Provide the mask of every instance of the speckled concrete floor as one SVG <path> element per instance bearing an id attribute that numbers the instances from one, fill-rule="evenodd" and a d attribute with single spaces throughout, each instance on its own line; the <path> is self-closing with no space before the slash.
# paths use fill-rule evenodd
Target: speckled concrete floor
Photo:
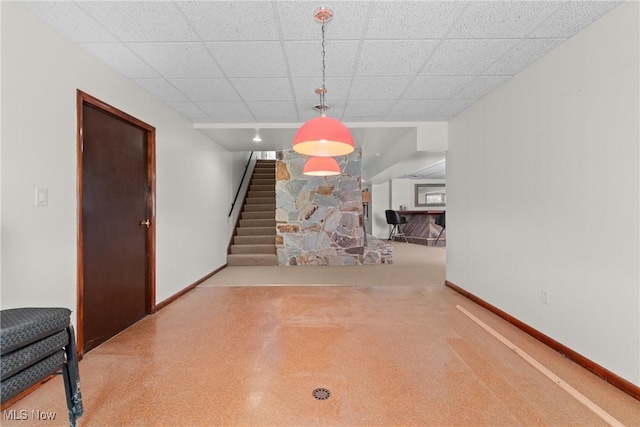
<path id="1" fill-rule="evenodd" d="M 640 425 L 640 406 L 638 402 L 448 288 L 440 285 L 414 286 L 338 286 L 199 287 L 157 313 L 146 318 L 85 356 L 80 365 L 85 414 L 78 423 L 82 426 L 437 426 L 449 425 L 466 426 L 594 426 L 606 423 L 454 308 L 458 303 L 522 348 L 627 426 Z M 66 425 L 66 412 L 62 381 L 57 377 L 8 409 L 15 410 L 57 412 L 56 421 L 9 421 L 3 414 L 2 426 L 25 426 Z M 328 400 L 315 400 L 311 392 L 320 387 L 331 390 Z"/>

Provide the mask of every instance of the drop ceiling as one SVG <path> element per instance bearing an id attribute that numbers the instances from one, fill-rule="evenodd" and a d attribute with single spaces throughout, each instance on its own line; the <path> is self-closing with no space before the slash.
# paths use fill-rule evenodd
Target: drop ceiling
<path id="1" fill-rule="evenodd" d="M 447 121 L 621 3 L 616 1 L 178 1 L 22 1 L 24 5 L 62 33 L 129 78 L 188 119 L 205 134 L 230 150 L 268 150 L 288 147 L 297 125 L 319 114 L 313 107 L 320 102 L 314 90 L 322 84 L 321 26 L 312 15 L 321 5 L 332 9 L 335 17 L 326 24 L 326 79 L 328 115 L 341 119 L 356 130 L 355 141 L 369 157 L 392 145 L 374 137 L 382 124 L 399 130 L 416 122 Z M 252 140 L 258 131 L 264 141 L 258 147 Z"/>

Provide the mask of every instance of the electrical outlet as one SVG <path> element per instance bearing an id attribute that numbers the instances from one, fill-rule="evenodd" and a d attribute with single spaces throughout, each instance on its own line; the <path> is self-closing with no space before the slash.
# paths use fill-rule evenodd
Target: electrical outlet
<path id="1" fill-rule="evenodd" d="M 550 293 L 548 289 L 542 289 L 541 292 L 541 302 L 548 305 L 550 304 Z"/>

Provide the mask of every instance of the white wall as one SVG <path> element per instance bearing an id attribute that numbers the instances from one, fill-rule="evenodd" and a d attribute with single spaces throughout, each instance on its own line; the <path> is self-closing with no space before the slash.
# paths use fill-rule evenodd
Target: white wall
<path id="1" fill-rule="evenodd" d="M 450 122 L 447 167 L 448 208 L 447 229 L 447 279 L 503 310 L 636 385 L 640 385 L 640 245 L 639 65 L 639 4 L 630 1 L 614 10 L 525 70 Z M 547 306 L 541 302 L 541 289 L 549 290 L 550 302 Z"/>
<path id="2" fill-rule="evenodd" d="M 2 171 L 2 308 L 25 306 L 63 306 L 75 311 L 77 306 L 76 241 L 77 237 L 76 120 L 76 89 L 80 89 L 156 127 L 157 184 L 157 250 L 156 288 L 157 303 L 164 300 L 225 263 L 228 231 L 227 212 L 220 206 L 230 206 L 232 165 L 231 154 L 194 129 L 189 121 L 175 113 L 144 90 L 46 26 L 17 2 L 1 2 L 2 12 Z M 49 192 L 49 206 L 34 207 L 34 187 L 47 187 Z"/>
<path id="3" fill-rule="evenodd" d="M 406 206 L 408 210 L 445 210 L 447 207 L 426 207 L 422 206 L 418 207 L 415 204 L 415 184 L 445 184 L 447 180 L 441 179 L 424 179 L 402 178 L 392 180 L 391 185 L 391 209 L 398 210 L 400 205 Z"/>
<path id="4" fill-rule="evenodd" d="M 371 185 L 372 199 L 370 207 L 370 215 L 371 227 L 369 232 L 374 236 L 380 239 L 387 239 L 391 228 L 386 224 L 385 209 L 391 209 L 391 181 L 380 184 Z"/>

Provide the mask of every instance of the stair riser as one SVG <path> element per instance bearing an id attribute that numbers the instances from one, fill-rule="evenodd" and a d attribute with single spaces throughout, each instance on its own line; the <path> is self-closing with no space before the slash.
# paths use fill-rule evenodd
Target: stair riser
<path id="1" fill-rule="evenodd" d="M 248 193 L 248 198 L 269 198 L 269 197 L 273 199 L 275 198 L 275 190 L 273 191 L 260 191 L 250 190 Z"/>
<path id="2" fill-rule="evenodd" d="M 231 245 L 231 253 L 234 254 L 276 254 L 276 249 L 275 245 Z"/>
<path id="3" fill-rule="evenodd" d="M 274 211 L 266 211 L 264 212 L 242 212 L 241 217 L 241 219 L 269 219 L 273 220 L 275 218 L 275 214 Z"/>
<path id="4" fill-rule="evenodd" d="M 266 244 L 270 244 L 275 245 L 275 236 L 234 236 L 234 244 L 239 245 L 250 245 L 257 244 L 255 245 Z"/>
<path id="5" fill-rule="evenodd" d="M 276 231 L 275 226 L 273 227 L 239 227 L 236 231 L 238 236 L 252 236 L 275 235 Z"/>
<path id="6" fill-rule="evenodd" d="M 254 185 L 268 185 L 276 187 L 275 186 L 275 179 L 252 179 L 250 184 L 253 186 Z"/>
<path id="7" fill-rule="evenodd" d="M 264 205 L 269 204 L 273 204 L 275 200 L 274 201 L 275 197 L 271 197 L 271 198 L 267 197 L 261 198 L 256 198 L 248 197 L 246 200 L 245 204 L 249 205 L 256 204 L 262 204 Z"/>
<path id="8" fill-rule="evenodd" d="M 250 187 L 250 191 L 267 191 L 272 192 L 275 196 L 275 185 L 251 185 Z"/>
<path id="9" fill-rule="evenodd" d="M 270 211 L 274 212 L 274 216 L 275 218 L 275 213 L 276 205 L 272 203 L 273 204 L 245 204 L 242 211 L 253 212 L 259 211 L 263 212 Z"/>
<path id="10" fill-rule="evenodd" d="M 252 255 L 232 254 L 227 257 L 227 266 L 277 266 L 277 255 Z"/>
<path id="11" fill-rule="evenodd" d="M 240 223 L 240 227 L 275 227 L 276 223 L 275 219 L 242 219 L 238 222 Z"/>

